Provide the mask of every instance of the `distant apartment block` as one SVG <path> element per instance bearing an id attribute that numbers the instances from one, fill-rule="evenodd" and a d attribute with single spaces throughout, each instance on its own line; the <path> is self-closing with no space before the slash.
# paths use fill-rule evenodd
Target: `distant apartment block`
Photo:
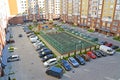
<path id="1" fill-rule="evenodd" d="M 99 32 L 109 35 L 120 35 L 120 0 L 61 0 L 61 11 L 60 9 L 61 15 L 61 19 L 63 22 L 67 22 L 72 24 L 77 25 L 80 27 L 88 29 L 92 29 Z"/>
<path id="2" fill-rule="evenodd" d="M 22 23 L 22 22 L 27 20 L 31 21 L 40 20 L 46 19 L 44 20 L 51 20 L 56 19 L 60 17 L 60 0 L 7 0 L 8 6 L 9 6 L 8 11 L 8 15 L 10 18 L 14 18 L 11 20 L 11 22 L 15 22 L 15 20 L 17 24 L 16 18 L 18 20 L 18 24 L 19 22 Z"/>

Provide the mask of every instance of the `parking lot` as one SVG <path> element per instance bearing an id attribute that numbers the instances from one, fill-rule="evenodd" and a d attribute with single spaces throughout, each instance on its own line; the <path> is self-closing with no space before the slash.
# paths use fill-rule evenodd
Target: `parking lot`
<path id="1" fill-rule="evenodd" d="M 15 50 L 12 54 L 18 54 L 20 56 L 21 60 L 19 61 L 8 63 L 8 66 L 12 66 L 11 72 L 12 71 L 16 74 L 14 74 L 9 77 L 13 78 L 16 78 L 16 80 L 56 80 L 56 78 L 49 76 L 48 77 L 45 73 L 46 68 L 44 67 L 42 62 L 38 56 L 37 51 L 36 53 L 35 49 L 32 44 L 27 37 L 25 33 L 22 28 L 23 27 L 12 27 L 13 35 L 13 36 L 15 40 L 15 44 L 12 45 L 14 45 L 16 49 Z M 120 80 L 120 74 L 119 76 L 120 70 L 120 64 L 119 60 L 120 58 L 120 54 L 118 53 L 114 54 L 116 55 L 110 56 L 109 56 L 98 58 L 94 60 L 93 59 L 89 62 L 85 62 L 87 63 L 85 65 L 81 65 L 77 68 L 72 68 L 72 70 L 70 71 L 66 71 L 64 75 L 60 80 Z M 23 36 L 22 38 L 18 37 L 19 34 L 22 34 Z"/>

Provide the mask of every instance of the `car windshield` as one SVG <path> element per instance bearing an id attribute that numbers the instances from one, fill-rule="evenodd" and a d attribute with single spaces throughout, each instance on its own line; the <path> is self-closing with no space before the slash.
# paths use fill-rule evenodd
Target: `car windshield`
<path id="1" fill-rule="evenodd" d="M 114 50 L 110 49 L 106 51 L 111 52 Z"/>
<path id="2" fill-rule="evenodd" d="M 72 63 L 76 63 L 76 61 L 72 59 L 72 61 L 71 59 Z"/>

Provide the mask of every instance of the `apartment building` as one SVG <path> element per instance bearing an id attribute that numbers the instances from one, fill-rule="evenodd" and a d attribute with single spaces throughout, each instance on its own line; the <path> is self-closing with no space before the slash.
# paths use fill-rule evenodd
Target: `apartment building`
<path id="1" fill-rule="evenodd" d="M 51 20 L 56 19 L 60 17 L 60 0 L 6 0 L 8 6 L 7 11 L 8 12 L 7 15 L 9 16 L 10 20 L 9 22 L 12 23 L 23 23 L 25 21 L 33 21 L 38 20 L 36 21 L 44 19 L 49 20 Z"/>
<path id="2" fill-rule="evenodd" d="M 61 13 L 60 17 L 61 15 L 61 20 L 63 20 L 63 22 L 67 22 L 67 10 L 68 12 L 67 7 L 68 7 L 67 4 L 67 0 L 61 0 L 60 3 L 61 4 L 60 7 L 60 15 Z"/>
<path id="3" fill-rule="evenodd" d="M 80 25 L 78 26 L 84 28 L 88 29 L 92 29 L 96 31 L 100 32 L 104 34 L 111 35 L 120 35 L 120 28 L 119 30 L 120 24 L 120 0 L 64 0 L 66 1 L 62 0 L 61 1 L 61 20 L 64 22 L 68 22 L 69 24 L 69 22 L 75 25 Z"/>
<path id="4" fill-rule="evenodd" d="M 5 45 L 6 40 L 5 36 L 6 38 L 6 34 L 7 22 L 8 19 L 7 14 L 7 9 L 6 11 L 7 5 L 5 0 L 0 0 L 1 1 L 0 6 L 0 77 L 4 75 L 2 64 L 2 52 Z M 4 7 L 3 8 L 3 6 L 4 6 Z"/>

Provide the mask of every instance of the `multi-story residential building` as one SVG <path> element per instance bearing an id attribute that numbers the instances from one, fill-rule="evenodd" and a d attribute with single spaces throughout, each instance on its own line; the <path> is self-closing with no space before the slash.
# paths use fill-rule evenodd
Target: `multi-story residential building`
<path id="1" fill-rule="evenodd" d="M 60 0 L 54 0 L 54 10 L 53 19 L 57 19 L 60 18 Z"/>
<path id="2" fill-rule="evenodd" d="M 116 5 L 115 9 L 114 16 L 112 24 L 113 27 L 111 28 L 112 32 L 116 33 L 117 31 L 117 35 L 120 35 L 120 0 L 116 0 Z"/>
<path id="3" fill-rule="evenodd" d="M 8 22 L 13 22 L 17 23 L 21 22 L 21 23 L 26 20 L 34 21 L 35 20 L 41 20 L 43 19 L 52 20 L 60 17 L 60 0 L 6 0 L 6 1 L 8 5 L 7 12 L 8 12 L 8 16 L 11 17 L 10 21 Z M 17 22 L 16 20 L 17 18 Z"/>
<path id="4" fill-rule="evenodd" d="M 78 21 L 78 18 L 80 18 L 80 12 L 79 14 L 80 10 L 80 0 L 76 0 L 72 2 L 74 3 L 71 5 L 73 5 L 72 10 L 72 14 L 73 18 L 72 16 L 73 20 L 73 24 L 76 25 L 81 21 Z"/>
<path id="5" fill-rule="evenodd" d="M 73 10 L 73 6 L 72 5 L 73 1 L 71 0 L 66 0 L 68 1 L 67 4 L 67 17 L 68 15 L 67 20 L 68 23 L 72 23 L 73 21 L 72 15 L 73 11 L 71 10 Z"/>
<path id="6" fill-rule="evenodd" d="M 88 11 L 89 3 L 88 4 L 89 0 L 81 0 L 81 4 L 80 13 L 81 14 L 80 25 L 80 26 L 84 27 L 82 26 L 87 26 Z"/>
<path id="7" fill-rule="evenodd" d="M 65 22 L 67 21 L 67 6 L 68 8 L 67 4 L 67 0 L 61 0 L 60 5 L 61 3 L 60 10 L 61 16 L 60 14 L 61 17 L 61 21 L 62 19 L 64 23 Z"/>
<path id="8" fill-rule="evenodd" d="M 99 32 L 109 35 L 120 35 L 120 13 L 119 15 L 120 11 L 120 0 L 64 0 L 66 1 L 62 0 L 61 1 L 61 18 L 63 21 L 64 22 L 70 22 L 76 25 L 80 25 L 78 26 L 84 28 L 92 29 Z M 78 17 L 75 16 L 77 15 Z"/>
<path id="9" fill-rule="evenodd" d="M 6 35 L 7 21 L 8 20 L 7 13 L 7 4 L 5 0 L 0 0 L 1 1 L 0 6 L 0 77 L 3 76 L 3 72 L 2 63 L 1 59 L 2 61 L 2 52 L 6 42 L 6 37 L 5 39 Z M 3 8 L 3 6 L 4 6 L 4 7 Z"/>

